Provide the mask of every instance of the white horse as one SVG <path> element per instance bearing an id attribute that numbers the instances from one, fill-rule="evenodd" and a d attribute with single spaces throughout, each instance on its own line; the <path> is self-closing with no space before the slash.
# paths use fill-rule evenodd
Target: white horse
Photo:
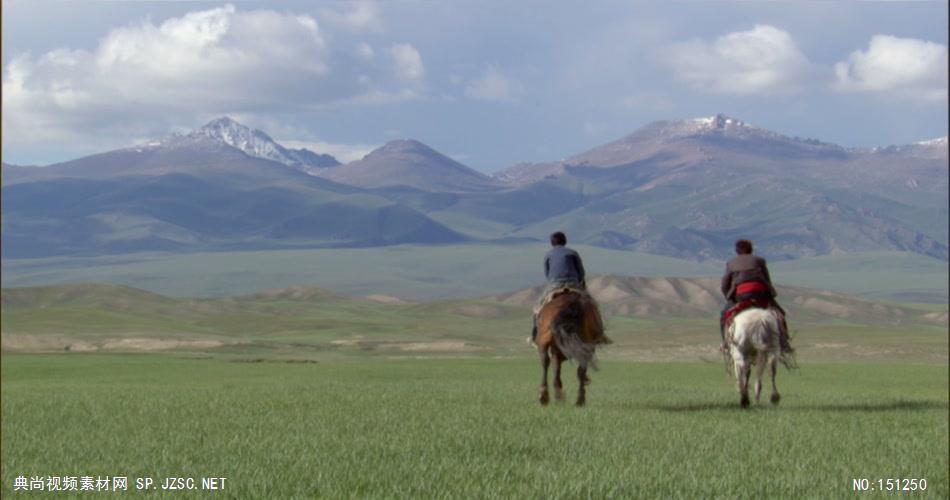
<path id="1" fill-rule="evenodd" d="M 752 308 L 744 310 L 735 316 L 728 332 L 729 347 L 741 399 L 741 407 L 749 407 L 748 383 L 752 364 L 757 367 L 756 372 L 755 399 L 759 401 L 764 370 L 767 364 L 771 370 L 772 390 L 770 401 L 776 405 L 780 399 L 775 382 L 777 363 L 781 361 L 780 338 L 780 320 L 771 309 Z"/>

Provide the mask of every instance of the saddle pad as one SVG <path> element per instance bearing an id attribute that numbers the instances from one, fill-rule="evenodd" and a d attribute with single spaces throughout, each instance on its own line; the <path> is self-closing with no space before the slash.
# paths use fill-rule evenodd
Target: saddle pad
<path id="1" fill-rule="evenodd" d="M 768 309 L 771 304 L 769 299 L 754 298 L 752 299 L 747 299 L 739 302 L 734 306 L 727 310 L 723 317 L 722 323 L 725 328 L 729 327 L 734 317 L 741 312 L 747 309 L 752 308 Z"/>

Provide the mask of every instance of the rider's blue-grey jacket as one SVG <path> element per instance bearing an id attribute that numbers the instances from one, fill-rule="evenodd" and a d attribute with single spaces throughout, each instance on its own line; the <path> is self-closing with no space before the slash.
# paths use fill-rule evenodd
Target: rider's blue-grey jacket
<path id="1" fill-rule="evenodd" d="M 564 246 L 554 246 L 546 255 L 544 261 L 545 275 L 549 283 L 585 282 L 585 272 L 581 258 L 577 252 Z"/>

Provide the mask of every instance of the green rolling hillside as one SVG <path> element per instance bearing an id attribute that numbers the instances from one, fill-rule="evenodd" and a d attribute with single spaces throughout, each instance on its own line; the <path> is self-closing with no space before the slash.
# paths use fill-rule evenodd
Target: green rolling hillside
<path id="1" fill-rule="evenodd" d="M 318 285 L 351 295 L 387 294 L 411 300 L 484 296 L 533 286 L 543 281 L 542 258 L 549 246 L 541 242 L 529 244 L 400 245 L 370 248 L 277 250 L 189 253 L 144 253 L 91 257 L 56 257 L 40 259 L 7 259 L 2 262 L 3 287 L 99 282 L 125 285 L 173 296 L 222 296 L 252 293 L 260 289 Z M 769 262 L 776 284 L 832 290 L 853 295 L 900 302 L 947 303 L 948 265 L 943 261 L 911 253 L 888 252 L 816 257 Z M 580 251 L 589 273 L 634 276 L 719 277 L 723 271 L 723 262 L 697 262 L 648 254 L 581 245 L 572 245 Z"/>
<path id="2" fill-rule="evenodd" d="M 538 288 L 479 298 L 409 303 L 388 296 L 350 297 L 322 289 L 300 287 L 270 290 L 247 295 L 199 299 L 169 297 L 121 286 L 85 284 L 2 289 L 0 327 L 5 352 L 182 352 L 231 357 L 314 359 L 322 357 L 375 355 L 396 356 L 524 356 L 532 351 L 523 344 L 530 327 L 530 307 L 536 299 Z M 719 302 L 712 279 L 662 278 L 600 276 L 592 279 L 589 288 L 602 305 L 609 334 L 616 342 L 605 355 L 644 359 L 715 359 Z M 783 287 L 780 291 L 798 345 L 804 353 L 824 360 L 835 356 L 883 358 L 892 355 L 947 361 L 947 312 L 882 303 L 819 290 Z"/>

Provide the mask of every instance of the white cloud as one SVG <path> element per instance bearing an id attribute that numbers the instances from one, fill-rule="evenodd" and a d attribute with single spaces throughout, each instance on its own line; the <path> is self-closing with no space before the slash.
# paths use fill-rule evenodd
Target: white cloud
<path id="1" fill-rule="evenodd" d="M 394 62 L 394 71 L 397 79 L 404 82 L 414 82 L 421 81 L 424 77 L 425 71 L 421 56 L 417 49 L 410 44 L 406 43 L 394 44 L 389 50 Z"/>
<path id="2" fill-rule="evenodd" d="M 180 18 L 171 18 L 157 27 L 148 20 L 139 25 L 114 30 L 102 40 L 93 56 L 100 81 L 118 77 L 123 85 L 165 83 L 177 90 L 183 87 L 199 87 L 217 86 L 231 78 L 248 77 L 252 73 L 259 73 L 258 81 L 268 73 L 271 77 L 261 83 L 275 84 L 291 74 L 301 77 L 319 77 L 327 74 L 327 44 L 316 21 L 311 16 L 297 16 L 269 11 L 238 12 L 231 4 L 221 8 L 189 13 Z"/>
<path id="3" fill-rule="evenodd" d="M 371 45 L 367 43 L 363 42 L 358 45 L 356 51 L 358 57 L 362 59 L 367 61 L 372 60 L 375 56 L 375 52 Z"/>
<path id="4" fill-rule="evenodd" d="M 383 27 L 383 21 L 379 9 L 375 3 L 366 1 L 355 2 L 351 1 L 346 3 L 344 8 L 339 9 L 331 8 L 320 9 L 321 17 L 334 27 L 354 31 L 381 31 Z"/>
<path id="5" fill-rule="evenodd" d="M 148 19 L 109 31 L 94 50 L 57 49 L 41 55 L 19 54 L 3 68 L 3 115 L 4 145 L 16 148 L 52 141 L 72 142 L 99 141 L 106 135 L 119 144 L 133 137 L 164 135 L 172 127 L 194 124 L 210 115 L 249 113 L 278 113 L 352 104 L 370 104 L 415 98 L 419 87 L 413 84 L 424 75 L 420 54 L 409 44 L 393 46 L 400 72 L 394 77 L 388 63 L 374 62 L 370 45 L 359 46 L 354 54 L 352 42 L 334 47 L 319 21 L 311 16 L 268 10 L 242 11 L 230 4 L 219 8 L 191 12 L 156 24 Z"/>
<path id="6" fill-rule="evenodd" d="M 901 38 L 884 35 L 875 35 L 871 39 L 867 50 L 852 52 L 847 60 L 836 64 L 837 89 L 844 90 L 883 92 L 894 92 L 905 97 L 916 98 L 929 101 L 946 101 L 948 86 L 947 70 L 948 66 L 948 49 L 946 45 L 912 38 Z"/>
<path id="7" fill-rule="evenodd" d="M 323 141 L 278 140 L 276 141 L 282 145 L 289 148 L 305 148 L 320 154 L 330 154 L 343 164 L 361 159 L 367 154 L 380 146 L 359 143 L 351 144 L 332 143 Z"/>
<path id="8" fill-rule="evenodd" d="M 757 25 L 749 31 L 734 32 L 718 37 L 712 42 L 697 39 L 669 46 L 661 55 L 664 63 L 672 69 L 678 79 L 701 91 L 742 95 L 787 93 L 800 90 L 812 69 L 812 65 L 799 49 L 789 33 L 769 25 Z"/>
<path id="9" fill-rule="evenodd" d="M 466 86 L 464 91 L 466 96 L 472 99 L 495 101 L 511 101 L 522 89 L 520 82 L 507 77 L 493 67 L 489 67 L 486 71 L 484 75 L 469 82 Z"/>

